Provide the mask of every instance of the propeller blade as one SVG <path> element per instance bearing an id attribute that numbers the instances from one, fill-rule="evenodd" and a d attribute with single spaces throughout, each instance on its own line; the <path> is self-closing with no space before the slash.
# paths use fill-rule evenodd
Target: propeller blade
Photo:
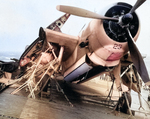
<path id="1" fill-rule="evenodd" d="M 132 14 L 137 8 L 143 4 L 146 0 L 137 0 L 137 1 L 130 11 L 131 12 L 128 12 Z"/>
<path id="2" fill-rule="evenodd" d="M 141 77 L 144 82 L 145 83 L 149 81 L 150 81 L 149 77 L 145 64 L 141 55 L 137 47 L 136 46 L 131 34 L 128 28 L 126 28 L 127 30 L 128 44 L 129 49 L 131 56 L 131 60 L 132 58 L 133 63 Z"/>
<path id="3" fill-rule="evenodd" d="M 59 5 L 55 8 L 58 10 L 62 12 L 63 12 L 74 15 L 82 17 L 92 18 L 106 20 L 110 20 L 118 22 L 118 18 L 105 17 L 93 12 L 80 8 L 69 6 L 61 5 Z"/>

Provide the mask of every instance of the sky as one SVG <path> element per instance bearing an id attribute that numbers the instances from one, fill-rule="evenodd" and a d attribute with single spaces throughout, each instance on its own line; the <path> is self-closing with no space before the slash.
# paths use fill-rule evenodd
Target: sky
<path id="1" fill-rule="evenodd" d="M 112 4 L 113 3 L 120 2 L 124 2 L 128 3 L 132 5 L 137 1 L 135 0 L 82 0 L 53 0 L 55 1 L 49 0 L 0 0 L 0 52 L 10 51 L 14 52 L 18 52 L 22 53 L 25 49 L 26 45 L 30 45 L 38 36 L 40 26 L 41 27 L 45 28 L 54 21 L 58 18 L 64 14 L 64 13 L 61 12 L 56 10 L 56 6 L 59 5 L 67 5 L 74 6 L 86 9 L 95 12 L 100 13 L 106 7 Z M 149 31 L 150 23 L 150 12 L 149 14 L 150 8 L 149 9 L 150 3 L 150 1 L 148 0 L 140 7 L 136 11 L 140 19 L 141 25 L 141 30 L 140 35 L 136 43 L 138 48 L 142 54 L 147 54 L 147 56 L 150 56 L 150 29 Z M 73 16 L 72 15 L 64 26 L 63 25 L 62 32 L 64 33 L 77 36 L 79 33 L 84 24 L 89 22 L 92 19 Z"/>

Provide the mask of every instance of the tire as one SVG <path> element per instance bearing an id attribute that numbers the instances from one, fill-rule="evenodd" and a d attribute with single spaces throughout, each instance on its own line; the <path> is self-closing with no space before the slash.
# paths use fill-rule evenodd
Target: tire
<path id="1" fill-rule="evenodd" d="M 120 111 L 127 114 L 128 112 L 128 108 L 129 110 L 126 99 L 125 98 L 125 93 L 126 93 L 127 98 L 129 103 L 129 107 L 131 107 L 131 97 L 130 93 L 126 92 L 125 92 L 123 92 L 122 96 L 119 98 L 116 109 L 117 111 L 121 110 Z"/>

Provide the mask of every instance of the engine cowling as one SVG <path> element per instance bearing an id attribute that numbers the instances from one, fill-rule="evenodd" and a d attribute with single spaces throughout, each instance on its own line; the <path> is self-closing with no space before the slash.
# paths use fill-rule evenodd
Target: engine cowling
<path id="1" fill-rule="evenodd" d="M 115 22 L 108 20 L 99 20 L 95 19 L 91 21 L 88 27 L 83 32 L 81 36 L 81 39 L 87 40 L 88 38 L 89 44 L 89 51 L 88 56 L 91 61 L 97 65 L 108 66 L 113 66 L 118 64 L 120 59 L 123 55 L 127 53 L 128 49 L 128 45 L 127 40 L 128 40 L 126 34 L 125 26 L 128 25 L 129 25 L 129 29 L 134 40 L 135 41 L 137 40 L 140 30 L 140 26 L 138 17 L 136 13 L 133 13 L 133 17 L 131 20 L 130 16 L 126 15 L 130 10 L 132 7 L 132 6 L 126 3 L 116 3 L 105 12 L 105 16 L 112 17 L 117 17 L 120 19 L 119 22 Z"/>

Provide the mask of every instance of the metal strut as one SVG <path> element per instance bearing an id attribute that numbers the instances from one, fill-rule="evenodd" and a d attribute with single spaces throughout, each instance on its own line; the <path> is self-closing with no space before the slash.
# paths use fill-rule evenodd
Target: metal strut
<path id="1" fill-rule="evenodd" d="M 64 92 L 63 90 L 56 79 L 55 77 L 54 79 L 56 83 L 56 84 L 60 90 L 61 92 L 64 96 L 66 100 L 67 100 L 71 107 L 75 107 L 74 106 L 71 102 L 67 96 Z"/>
<path id="2" fill-rule="evenodd" d="M 141 107 L 144 111 L 145 110 L 142 105 L 141 96 L 140 89 L 141 91 L 139 84 L 140 86 L 139 82 L 140 84 L 140 79 L 136 76 L 138 83 L 138 90 L 137 91 L 140 105 L 139 109 L 139 111 Z M 133 63 L 129 65 L 126 69 L 121 75 L 121 78 L 129 69 L 133 68 L 131 69 L 134 70 L 133 67 Z M 131 91 L 132 81 L 132 80 L 130 80 L 131 84 L 130 85 L 130 89 Z M 132 77 L 131 75 L 130 77 Z M 136 74 L 135 73 L 135 75 L 136 75 Z M 137 75 L 138 75 L 138 74 L 137 73 Z M 129 79 L 130 79 L 130 78 L 129 77 Z M 126 96 L 126 95 L 125 94 L 125 96 Z"/>
<path id="3" fill-rule="evenodd" d="M 65 47 L 61 46 L 59 54 L 59 55 L 57 58 L 56 56 L 53 50 L 52 49 L 52 53 L 54 57 L 54 59 L 53 60 L 49 62 L 45 65 L 39 68 L 39 65 L 42 59 L 43 54 L 41 52 L 41 57 L 39 59 L 37 63 L 33 64 L 33 66 L 29 68 L 29 70 L 24 76 L 19 79 L 18 79 L 12 83 L 14 83 L 20 81 L 25 78 L 27 78 L 27 81 L 24 83 L 14 91 L 10 94 L 14 94 L 26 87 L 28 87 L 30 92 L 31 93 L 27 96 L 30 97 L 35 98 L 35 91 L 37 90 L 38 86 L 41 82 L 45 75 L 48 74 L 50 76 L 54 74 L 54 72 L 56 72 L 56 74 L 59 69 L 61 63 L 64 50 L 64 48 Z M 38 82 L 36 84 L 35 81 L 35 76 L 37 76 L 41 75 L 42 73 L 42 75 Z M 52 47 L 50 43 L 48 42 L 47 42 L 49 47 L 48 48 L 44 53 L 45 53 L 49 50 L 53 48 Z"/>
<path id="4" fill-rule="evenodd" d="M 110 72 L 110 76 L 113 81 L 113 82 L 108 95 L 106 99 L 107 102 L 108 99 L 109 97 L 108 105 L 110 101 L 113 93 L 113 89 L 115 78 L 112 72 Z"/>
<path id="5" fill-rule="evenodd" d="M 135 117 L 133 116 L 131 109 L 130 109 L 129 102 L 126 93 L 124 93 L 124 96 L 128 107 L 129 114 L 130 114 L 129 117 L 131 116 L 132 117 L 135 119 Z M 128 69 L 130 69 L 132 67 L 133 64 L 131 64 L 126 68 L 126 70 L 119 76 L 122 77 L 128 71 Z M 130 84 L 130 90 L 131 90 L 132 83 Z M 121 84 L 123 84 L 122 79 L 121 79 Z M 132 81 L 131 81 L 132 82 Z"/>

